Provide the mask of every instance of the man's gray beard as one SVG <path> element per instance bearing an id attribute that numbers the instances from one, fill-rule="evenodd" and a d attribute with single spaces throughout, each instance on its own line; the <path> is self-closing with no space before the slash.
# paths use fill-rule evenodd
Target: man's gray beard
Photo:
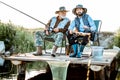
<path id="1" fill-rule="evenodd" d="M 59 16 L 63 19 L 67 17 L 65 16 Z"/>

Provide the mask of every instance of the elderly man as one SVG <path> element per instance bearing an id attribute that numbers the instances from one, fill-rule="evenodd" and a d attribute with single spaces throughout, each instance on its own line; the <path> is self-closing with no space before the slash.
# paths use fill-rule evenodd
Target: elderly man
<path id="1" fill-rule="evenodd" d="M 66 17 L 66 13 L 69 11 L 63 6 L 61 7 L 60 7 L 58 11 L 57 11 L 54 13 L 58 15 L 56 16 L 51 18 L 46 27 L 45 26 L 45 31 L 43 32 L 39 32 L 41 31 L 36 32 L 35 36 L 36 40 L 35 38 L 35 42 L 37 49 L 37 54 L 34 55 L 42 55 L 42 48 L 43 42 L 43 38 L 47 38 L 45 37 L 49 38 L 53 38 L 55 40 L 54 45 L 52 49 L 51 56 L 55 57 L 56 56 L 56 52 L 58 47 L 61 46 L 64 33 L 66 33 L 67 29 L 68 31 L 68 27 L 70 24 L 70 20 Z"/>
<path id="2" fill-rule="evenodd" d="M 74 53 L 69 56 L 71 57 L 75 57 L 80 58 L 82 53 L 85 46 L 87 43 L 88 43 L 89 32 L 92 37 L 91 33 L 96 30 L 96 27 L 93 20 L 92 19 L 88 14 L 85 13 L 87 13 L 87 9 L 82 6 L 84 5 L 79 4 L 72 10 L 74 11 L 72 11 L 74 15 L 76 15 L 75 19 L 73 20 L 69 27 L 69 31 L 68 36 L 69 42 L 73 49 Z M 78 36 L 78 33 L 82 34 Z M 82 40 L 79 42 L 79 41 L 81 38 Z M 84 34 L 84 33 L 88 33 L 88 34 Z"/>

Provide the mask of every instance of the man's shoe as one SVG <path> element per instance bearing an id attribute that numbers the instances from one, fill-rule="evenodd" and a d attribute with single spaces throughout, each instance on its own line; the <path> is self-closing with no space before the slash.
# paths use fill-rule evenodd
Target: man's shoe
<path id="1" fill-rule="evenodd" d="M 52 57 L 56 57 L 56 55 L 55 54 L 51 54 Z"/>
<path id="2" fill-rule="evenodd" d="M 41 53 L 37 53 L 32 55 L 36 56 L 41 56 L 43 54 Z"/>

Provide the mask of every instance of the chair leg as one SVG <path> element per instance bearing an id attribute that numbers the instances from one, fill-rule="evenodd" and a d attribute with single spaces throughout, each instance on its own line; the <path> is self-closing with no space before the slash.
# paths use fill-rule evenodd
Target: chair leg
<path id="1" fill-rule="evenodd" d="M 66 45 L 65 50 L 65 54 L 68 55 L 69 55 L 72 50 L 71 51 L 71 46 L 70 45 Z"/>
<path id="2" fill-rule="evenodd" d="M 44 52 L 47 53 L 46 50 L 46 44 L 44 39 Z"/>
<path id="3" fill-rule="evenodd" d="M 62 39 L 62 43 L 60 51 L 60 56 L 62 53 L 62 49 L 64 42 Z M 66 39 L 65 41 L 65 46 L 66 44 Z"/>
<path id="4" fill-rule="evenodd" d="M 97 41 L 98 42 L 98 46 L 100 46 L 99 37 Z"/>
<path id="5" fill-rule="evenodd" d="M 97 34 L 98 38 L 97 36 L 97 46 L 100 46 L 99 38 L 99 34 Z"/>
<path id="6" fill-rule="evenodd" d="M 44 39 L 44 51 L 46 54 L 49 53 L 50 55 L 51 52 L 47 52 L 46 49 L 46 41 Z"/>
<path id="7" fill-rule="evenodd" d="M 96 43 L 97 46 L 100 46 L 99 38 L 97 38 Z M 95 46 L 95 41 L 94 44 Z"/>
<path id="8" fill-rule="evenodd" d="M 62 50 L 63 42 L 62 40 L 62 45 L 60 50 L 60 54 L 61 56 Z"/>

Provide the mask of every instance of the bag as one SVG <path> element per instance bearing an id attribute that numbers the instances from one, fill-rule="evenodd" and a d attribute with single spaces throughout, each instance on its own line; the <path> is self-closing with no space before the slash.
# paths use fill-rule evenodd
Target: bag
<path id="1" fill-rule="evenodd" d="M 73 34 L 71 36 L 70 34 L 68 40 L 71 45 L 78 43 L 77 36 L 78 35 Z"/>
<path id="2" fill-rule="evenodd" d="M 78 36 L 75 34 L 70 34 L 68 30 L 66 33 L 66 35 L 68 39 L 69 44 L 72 45 L 78 43 L 77 38 Z"/>

